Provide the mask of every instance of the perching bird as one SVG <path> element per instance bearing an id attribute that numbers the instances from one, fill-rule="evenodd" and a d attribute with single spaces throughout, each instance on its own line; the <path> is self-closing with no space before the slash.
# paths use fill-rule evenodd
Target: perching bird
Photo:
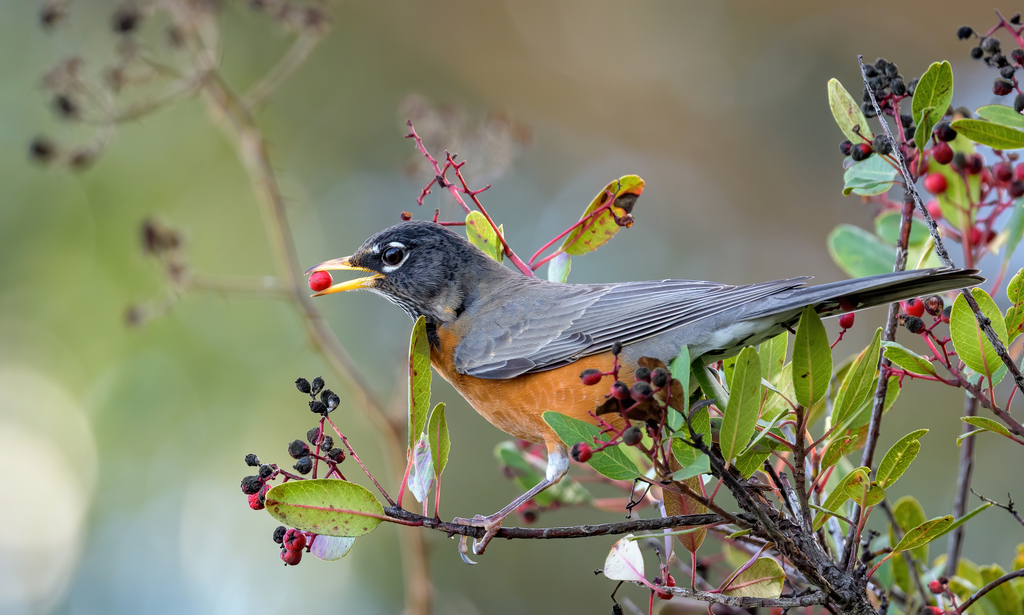
<path id="1" fill-rule="evenodd" d="M 794 327 L 805 307 L 811 305 L 824 317 L 984 282 L 975 270 L 931 269 L 899 272 L 806 287 L 804 277 L 738 286 L 703 281 L 671 280 L 600 284 L 560 284 L 528 276 L 502 266 L 461 236 L 434 222 L 408 221 L 374 234 L 351 256 L 323 262 L 307 271 L 350 270 L 369 272 L 369 276 L 334 284 L 315 296 L 356 289 L 375 291 L 414 317 L 425 316 L 430 340 L 432 366 L 486 419 L 507 434 L 548 447 L 546 479 L 493 515 L 458 521 L 487 529 L 485 537 L 473 545 L 479 555 L 499 529 L 504 518 L 538 493 L 561 480 L 570 466 L 567 447 L 541 417 L 545 411 L 554 411 L 596 424 L 592 412 L 605 400 L 603 388 L 583 385 L 579 374 L 586 369 L 612 370 L 612 344 L 622 343 L 620 379 L 628 379 L 643 356 L 669 363 L 687 345 L 691 359 L 710 363 L 735 354 Z"/>

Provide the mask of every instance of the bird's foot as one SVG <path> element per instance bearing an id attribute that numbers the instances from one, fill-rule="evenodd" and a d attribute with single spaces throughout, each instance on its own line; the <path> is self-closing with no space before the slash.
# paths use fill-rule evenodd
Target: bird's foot
<path id="1" fill-rule="evenodd" d="M 452 522 L 458 524 L 484 528 L 485 532 L 482 538 L 474 538 L 472 550 L 473 554 L 478 555 L 483 554 L 487 545 L 497 534 L 500 529 L 505 516 L 493 515 L 488 516 L 476 515 L 472 519 L 458 518 L 454 518 Z M 468 558 L 468 553 L 467 542 L 468 536 L 464 535 L 460 541 L 459 552 L 465 562 L 473 564 L 474 562 Z"/>

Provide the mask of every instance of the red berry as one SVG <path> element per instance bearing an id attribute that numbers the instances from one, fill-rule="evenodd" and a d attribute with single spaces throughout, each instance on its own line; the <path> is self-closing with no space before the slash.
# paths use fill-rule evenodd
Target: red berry
<path id="1" fill-rule="evenodd" d="M 616 381 L 612 386 L 610 390 L 610 395 L 617 400 L 624 401 L 630 399 L 630 389 L 623 381 Z"/>
<path id="2" fill-rule="evenodd" d="M 994 175 L 997 180 L 1001 182 L 1008 182 L 1013 176 L 1013 169 L 1009 163 L 1004 161 L 996 163 L 993 167 Z"/>
<path id="3" fill-rule="evenodd" d="M 1013 198 L 1017 198 L 1024 195 L 1024 180 L 1019 180 L 1019 179 L 1010 183 L 1010 184 L 1007 190 L 1009 195 Z"/>
<path id="4" fill-rule="evenodd" d="M 975 246 L 981 244 L 982 235 L 980 229 L 972 227 L 968 233 L 968 241 L 970 245 Z"/>
<path id="5" fill-rule="evenodd" d="M 306 538 L 302 531 L 292 528 L 285 533 L 283 544 L 288 551 L 300 551 L 306 547 Z"/>
<path id="6" fill-rule="evenodd" d="M 1013 173 L 1013 179 L 1018 180 L 1024 180 L 1024 163 L 1014 166 Z"/>
<path id="7" fill-rule="evenodd" d="M 993 183 L 993 176 L 990 170 L 986 167 L 981 169 L 980 176 L 981 183 L 986 186 L 991 186 Z"/>
<path id="8" fill-rule="evenodd" d="M 933 159 L 939 164 L 945 165 L 952 161 L 954 153 L 951 147 L 948 143 L 940 141 L 931 150 Z"/>
<path id="9" fill-rule="evenodd" d="M 939 220 L 943 218 L 943 213 L 940 205 L 937 200 L 931 200 L 926 204 L 926 208 L 930 216 L 935 220 Z"/>
<path id="10" fill-rule="evenodd" d="M 925 612 L 929 615 L 943 615 L 944 610 L 938 607 L 934 606 L 929 606 L 925 608 Z"/>
<path id="11" fill-rule="evenodd" d="M 330 287 L 332 283 L 332 278 L 329 272 L 325 271 L 315 271 L 310 276 L 308 280 L 308 284 L 311 290 L 318 292 L 322 291 Z"/>
<path id="12" fill-rule="evenodd" d="M 925 309 L 924 302 L 918 298 L 912 298 L 901 302 L 901 306 L 904 313 L 908 315 L 920 318 L 924 313 Z"/>
<path id="13" fill-rule="evenodd" d="M 258 493 L 248 495 L 248 503 L 251 509 L 256 510 L 262 510 L 265 508 L 264 504 L 261 500 L 259 492 Z"/>
<path id="14" fill-rule="evenodd" d="M 581 379 L 583 384 L 589 386 L 595 385 L 599 383 L 603 376 L 601 370 L 597 369 L 587 369 L 580 374 Z"/>
<path id="15" fill-rule="evenodd" d="M 580 442 L 573 446 L 570 452 L 571 457 L 578 462 L 585 463 L 591 458 L 593 453 L 591 448 L 586 442 Z"/>
<path id="16" fill-rule="evenodd" d="M 978 153 L 975 153 L 970 156 L 968 160 L 968 164 L 966 169 L 969 174 L 974 175 L 981 174 L 984 168 L 984 159 L 982 155 Z"/>
<path id="17" fill-rule="evenodd" d="M 948 186 L 946 177 L 938 173 L 932 173 L 927 175 L 924 181 L 924 187 L 931 193 L 936 195 L 945 192 Z"/>
<path id="18" fill-rule="evenodd" d="M 843 330 L 852 328 L 854 323 L 855 315 L 853 312 L 848 312 L 840 315 L 838 319 L 838 323 Z"/>
<path id="19" fill-rule="evenodd" d="M 676 586 L 676 582 L 674 578 L 673 578 L 671 574 L 666 573 L 665 585 L 669 587 L 674 587 Z"/>
<path id="20" fill-rule="evenodd" d="M 944 592 L 944 588 L 942 583 L 937 580 L 933 580 L 928 583 L 928 587 L 930 591 L 934 594 L 940 594 Z"/>
<path id="21" fill-rule="evenodd" d="M 409 212 L 402 211 L 400 215 L 400 219 L 404 221 L 408 221 L 412 219 L 412 214 Z"/>
<path id="22" fill-rule="evenodd" d="M 674 595 L 672 592 L 664 591 L 657 591 L 656 594 L 660 599 L 665 600 L 671 600 Z"/>
<path id="23" fill-rule="evenodd" d="M 286 549 L 281 551 L 280 557 L 284 561 L 286 565 L 296 566 L 300 563 L 302 555 L 302 550 L 296 550 L 294 551 Z"/>

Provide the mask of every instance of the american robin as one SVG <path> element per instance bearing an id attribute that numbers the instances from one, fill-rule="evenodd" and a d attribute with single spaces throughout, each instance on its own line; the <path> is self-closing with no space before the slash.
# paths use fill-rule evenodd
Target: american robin
<path id="1" fill-rule="evenodd" d="M 567 447 L 541 417 L 549 409 L 596 424 L 592 411 L 605 400 L 601 387 L 583 386 L 579 374 L 590 367 L 609 372 L 613 363 L 612 346 L 621 343 L 620 377 L 628 379 L 643 356 L 669 363 L 687 345 L 691 359 L 705 364 L 737 354 L 743 347 L 756 345 L 794 326 L 806 306 L 813 305 L 822 317 L 976 284 L 985 280 L 974 270 L 932 269 L 899 272 L 806 287 L 804 277 L 737 286 L 704 281 L 672 280 L 600 284 L 560 284 L 526 276 L 502 266 L 459 235 L 434 222 L 407 221 L 374 234 L 351 256 L 322 262 L 308 270 L 353 270 L 371 275 L 337 283 L 313 296 L 358 289 L 373 291 L 401 307 L 410 317 L 426 316 L 432 366 L 489 422 L 514 437 L 547 446 L 546 479 L 492 515 L 459 521 L 486 528 L 486 536 L 474 544 L 474 551 L 480 554 L 510 512 L 562 478 L 570 467 Z"/>

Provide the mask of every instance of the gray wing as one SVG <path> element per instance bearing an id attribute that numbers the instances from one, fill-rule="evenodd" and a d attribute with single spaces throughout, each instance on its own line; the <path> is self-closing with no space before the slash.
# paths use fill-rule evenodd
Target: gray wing
<path id="1" fill-rule="evenodd" d="M 507 288 L 495 296 L 480 300 L 479 314 L 500 314 L 497 320 L 476 316 L 455 350 L 454 361 L 457 372 L 485 379 L 508 379 L 525 373 L 549 370 L 572 363 L 580 358 L 608 351 L 616 341 L 627 344 L 639 341 L 719 313 L 725 312 L 783 291 L 801 286 L 806 277 L 741 286 L 733 286 L 701 281 L 669 280 L 603 285 L 564 285 L 524 279 L 529 292 L 514 292 L 521 289 Z"/>

